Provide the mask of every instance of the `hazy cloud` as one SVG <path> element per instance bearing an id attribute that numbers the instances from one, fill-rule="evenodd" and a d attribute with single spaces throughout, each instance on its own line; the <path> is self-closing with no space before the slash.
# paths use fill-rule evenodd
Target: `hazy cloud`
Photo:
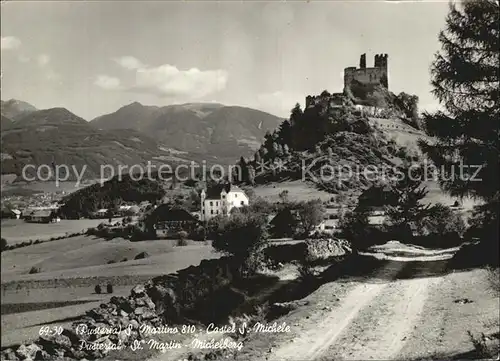
<path id="1" fill-rule="evenodd" d="M 140 93 L 153 94 L 162 97 L 176 97 L 199 98 L 203 97 L 221 90 L 225 88 L 228 80 L 228 73 L 223 70 L 202 70 L 195 68 L 184 70 L 179 69 L 175 66 L 167 64 L 161 65 L 157 67 L 153 67 L 146 65 L 134 57 L 130 56 L 125 56 L 114 60 L 122 67 L 129 70 L 135 71 L 135 84 L 127 88 L 128 90 Z M 110 88 L 118 88 L 119 80 L 114 78 L 105 77 L 101 79 L 103 84 Z"/>
<path id="2" fill-rule="evenodd" d="M 194 98 L 199 98 L 215 92 L 224 89 L 227 83 L 228 75 L 226 71 L 220 70 L 209 70 L 203 71 L 196 68 L 192 68 L 188 70 L 180 70 L 176 67 L 171 65 L 166 64 L 158 67 L 136 69 L 136 84 L 133 89 L 156 94 L 160 96 L 190 96 Z"/>
<path id="3" fill-rule="evenodd" d="M 101 88 L 108 90 L 120 90 L 122 89 L 120 80 L 118 78 L 105 75 L 99 75 L 94 82 L 95 85 Z"/>
<path id="4" fill-rule="evenodd" d="M 12 36 L 9 36 L 5 37 L 1 37 L 1 50 L 11 50 L 16 49 L 20 47 L 22 43 L 21 42 L 18 38 Z"/>
<path id="5" fill-rule="evenodd" d="M 114 59 L 114 61 L 118 63 L 121 66 L 126 69 L 131 70 L 143 68 L 146 66 L 140 61 L 134 57 L 130 56 L 125 56 L 118 58 Z"/>
<path id="6" fill-rule="evenodd" d="M 30 57 L 21 54 L 21 55 L 18 56 L 18 60 L 22 63 L 27 63 L 31 61 Z"/>
<path id="7" fill-rule="evenodd" d="M 39 66 L 43 67 L 47 65 L 50 61 L 50 56 L 46 54 L 40 54 L 37 58 L 37 62 Z"/>

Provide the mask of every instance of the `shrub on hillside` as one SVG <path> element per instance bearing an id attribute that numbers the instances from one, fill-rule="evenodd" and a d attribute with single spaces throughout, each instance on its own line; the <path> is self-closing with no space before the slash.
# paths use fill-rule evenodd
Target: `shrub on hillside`
<path id="1" fill-rule="evenodd" d="M 255 272 L 261 271 L 267 266 L 268 262 L 265 255 L 264 251 L 264 247 L 256 247 L 248 256 L 245 260 L 243 266 L 244 269 L 242 273 L 248 276 L 257 273 Z"/>
<path id="2" fill-rule="evenodd" d="M 429 214 L 420 221 L 418 225 L 419 234 L 425 235 L 432 234 L 443 235 L 456 232 L 460 235 L 464 234 L 466 226 L 464 221 L 460 215 L 456 213 L 449 207 L 442 204 L 437 204 L 429 209 Z"/>
<path id="3" fill-rule="evenodd" d="M 33 266 L 29 271 L 29 274 L 34 274 L 41 273 L 41 269 L 42 268 Z"/>
<path id="4" fill-rule="evenodd" d="M 94 289 L 95 293 L 97 294 L 101 294 L 101 287 L 100 285 L 96 285 Z"/>
<path id="5" fill-rule="evenodd" d="M 248 214 L 239 212 L 233 214 L 228 218 L 222 219 L 219 224 L 214 236 L 213 246 L 216 250 L 234 255 L 238 257 L 245 258 L 260 245 L 267 240 L 268 236 L 267 231 L 267 220 L 265 216 L 257 214 Z"/>
<path id="6" fill-rule="evenodd" d="M 201 242 L 206 240 L 206 231 L 204 227 L 202 226 L 200 226 L 191 232 L 191 239 L 198 242 Z"/>
<path id="7" fill-rule="evenodd" d="M 8 246 L 8 243 L 6 239 L 5 238 L 1 238 L 1 251 L 7 250 Z"/>
<path id="8" fill-rule="evenodd" d="M 187 240 L 188 234 L 187 232 L 182 230 L 178 233 L 177 246 L 186 246 L 187 244 Z"/>
<path id="9" fill-rule="evenodd" d="M 107 293 L 110 294 L 114 292 L 113 285 L 110 283 L 108 283 L 106 287 Z"/>
<path id="10" fill-rule="evenodd" d="M 142 252 L 140 253 L 134 257 L 134 260 L 144 259 L 149 257 L 149 254 L 146 252 Z"/>
<path id="11" fill-rule="evenodd" d="M 481 262 L 484 265 L 499 266 L 499 229 L 498 225 L 499 221 L 500 200 L 497 196 L 497 198 L 483 205 L 475 207 L 472 216 L 469 220 L 470 227 L 466 230 L 465 238 L 469 240 L 474 238 L 480 240 L 482 252 L 477 254 L 478 258 L 477 261 Z"/>
<path id="12" fill-rule="evenodd" d="M 378 243 L 382 243 L 384 241 L 375 236 L 376 230 L 370 225 L 368 217 L 369 213 L 367 209 L 363 207 L 357 207 L 354 211 L 345 213 L 339 217 L 338 227 L 340 230 L 340 237 L 347 239 L 352 245 L 355 250 L 363 250 Z"/>
<path id="13" fill-rule="evenodd" d="M 323 221 L 325 212 L 322 202 L 318 199 L 319 200 L 311 200 L 306 202 L 302 202 L 298 204 L 298 211 L 301 223 L 304 233 L 308 234 L 318 225 Z"/>

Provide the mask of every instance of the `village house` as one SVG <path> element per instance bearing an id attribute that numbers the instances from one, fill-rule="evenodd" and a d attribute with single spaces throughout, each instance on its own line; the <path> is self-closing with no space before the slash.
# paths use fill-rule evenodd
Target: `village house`
<path id="1" fill-rule="evenodd" d="M 98 219 L 110 218 L 109 217 L 108 209 L 106 209 L 102 208 L 104 209 L 99 209 L 96 211 L 92 213 L 91 218 Z"/>
<path id="2" fill-rule="evenodd" d="M 31 223 L 55 223 L 60 221 L 60 218 L 56 216 L 54 210 L 50 209 L 37 209 L 33 210 L 28 210 L 27 212 L 23 212 L 24 221 Z"/>
<path id="3" fill-rule="evenodd" d="M 202 190 L 201 195 L 201 203 L 200 220 L 205 222 L 216 216 L 221 215 L 228 216 L 233 208 L 237 208 L 249 205 L 249 198 L 242 189 L 230 183 L 220 184 L 213 187 L 208 188 L 207 191 Z"/>
<path id="4" fill-rule="evenodd" d="M 19 219 L 21 215 L 22 212 L 17 209 L 6 208 L 2 208 L 1 213 L 1 217 L 2 219 L 6 218 L 15 219 Z"/>
<path id="5" fill-rule="evenodd" d="M 158 238 L 177 237 L 180 231 L 184 231 L 189 234 L 194 230 L 195 230 L 199 223 L 198 219 L 185 209 L 175 208 L 168 204 L 163 204 L 158 206 L 151 215 L 151 222 Z"/>

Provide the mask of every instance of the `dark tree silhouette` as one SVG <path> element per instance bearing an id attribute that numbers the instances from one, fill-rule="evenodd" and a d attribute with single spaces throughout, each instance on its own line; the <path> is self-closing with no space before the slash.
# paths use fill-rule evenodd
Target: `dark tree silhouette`
<path id="1" fill-rule="evenodd" d="M 498 196 L 499 138 L 499 46 L 500 48 L 498 21 L 499 17 L 499 3 L 495 0 L 464 1 L 460 7 L 451 3 L 445 29 L 438 35 L 443 49 L 437 53 L 431 70 L 432 78 L 433 92 L 445 109 L 432 114 L 425 114 L 425 124 L 428 132 L 439 140 L 436 144 L 431 145 L 421 141 L 422 148 L 438 166 L 442 166 L 447 177 L 440 177 L 450 179 L 442 182 L 443 188 L 455 195 L 462 196 L 467 194 L 490 200 Z M 475 166 L 482 166 L 475 178 L 483 181 L 475 181 L 471 179 L 477 169 Z M 460 160 L 471 168 L 459 167 Z"/>
<path id="2" fill-rule="evenodd" d="M 445 28 L 438 36 L 443 49 L 437 53 L 431 70 L 432 78 L 433 92 L 445 109 L 432 114 L 425 114 L 425 124 L 427 131 L 438 139 L 437 144 L 420 143 L 421 147 L 442 171 L 446 177 L 441 177 L 441 187 L 453 195 L 462 196 L 469 195 L 482 199 L 485 203 L 484 207 L 478 208 L 474 225 L 483 230 L 488 229 L 488 235 L 480 231 L 481 238 L 498 251 L 499 187 L 499 166 L 500 162 L 499 145 L 500 141 L 499 102 L 499 56 L 500 40 L 498 22 L 500 15 L 498 0 L 478 0 L 476 1 L 464 1 L 458 5 L 451 4 Z"/>

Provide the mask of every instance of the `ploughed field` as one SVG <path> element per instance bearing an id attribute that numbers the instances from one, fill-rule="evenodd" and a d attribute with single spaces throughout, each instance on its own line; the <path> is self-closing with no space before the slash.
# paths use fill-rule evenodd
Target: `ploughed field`
<path id="1" fill-rule="evenodd" d="M 2 296 L 2 347 L 37 338 L 40 327 L 47 325 L 70 325 L 75 318 L 103 302 L 107 302 L 111 296 L 127 296 L 131 288 L 156 276 L 175 272 L 180 269 L 199 264 L 200 260 L 220 257 L 209 244 L 190 242 L 187 246 L 177 247 L 175 240 L 161 240 L 134 242 L 120 238 L 109 241 L 90 236 L 78 236 L 1 252 Z M 114 285 L 113 294 L 106 294 L 106 286 L 109 282 Z M 103 294 L 96 294 L 93 289 L 97 284 L 101 285 Z M 148 254 L 146 258 L 134 260 L 137 255 L 144 252 Z M 41 272 L 32 274 L 28 273 L 34 266 Z"/>

